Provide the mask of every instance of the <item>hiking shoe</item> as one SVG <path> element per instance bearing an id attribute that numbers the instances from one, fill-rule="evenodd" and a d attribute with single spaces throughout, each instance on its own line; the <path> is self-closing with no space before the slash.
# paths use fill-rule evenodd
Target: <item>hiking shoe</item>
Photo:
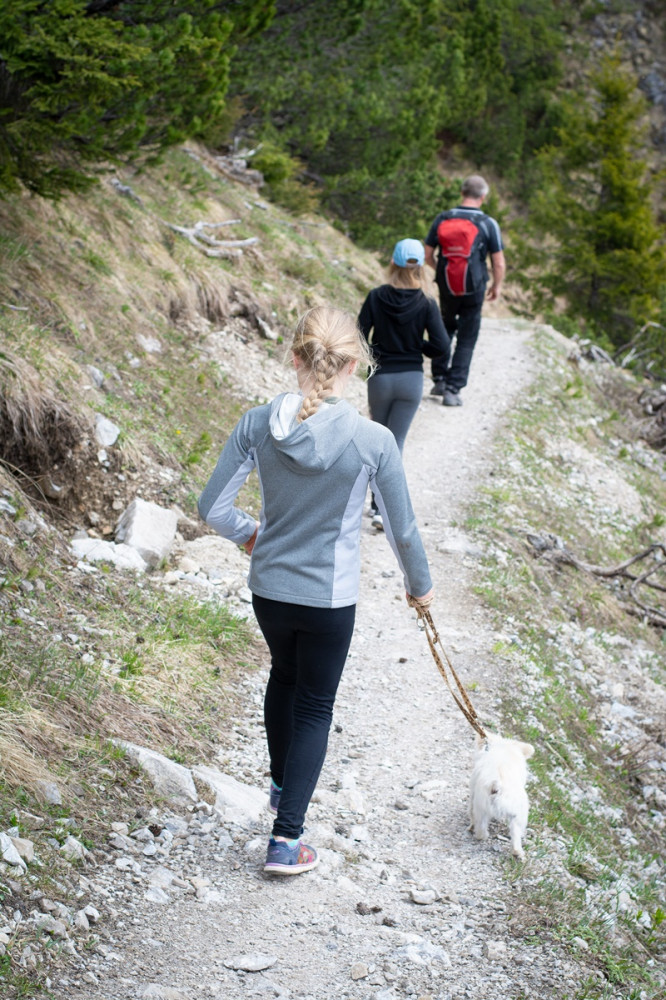
<path id="1" fill-rule="evenodd" d="M 269 798 L 268 809 L 272 813 L 277 815 L 281 793 L 281 789 L 271 780 L 269 792 Z"/>
<path id="2" fill-rule="evenodd" d="M 277 841 L 271 837 L 268 844 L 264 872 L 288 875 L 297 874 L 311 870 L 319 864 L 319 858 L 315 849 L 303 843 L 299 840 L 289 842 L 283 841 Z"/>
<path id="3" fill-rule="evenodd" d="M 460 397 L 459 392 L 450 389 L 446 389 L 443 394 L 442 402 L 444 406 L 459 406 L 463 405 L 462 399 Z"/>
<path id="4" fill-rule="evenodd" d="M 435 396 L 442 396 L 445 394 L 446 388 L 445 382 L 442 380 L 436 380 L 433 386 L 430 391 L 430 395 Z"/>
<path id="5" fill-rule="evenodd" d="M 382 532 L 384 529 L 383 522 L 383 518 L 381 514 L 378 511 L 373 514 L 371 525 Z"/>

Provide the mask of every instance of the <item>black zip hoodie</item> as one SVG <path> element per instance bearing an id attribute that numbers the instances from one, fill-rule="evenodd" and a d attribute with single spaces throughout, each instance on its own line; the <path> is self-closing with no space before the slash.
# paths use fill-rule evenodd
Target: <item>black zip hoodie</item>
<path id="1" fill-rule="evenodd" d="M 423 355 L 432 358 L 444 358 L 448 364 L 450 342 L 437 303 L 420 289 L 404 289 L 385 284 L 370 291 L 361 309 L 358 320 L 361 331 L 370 344 L 374 357 L 378 364 L 378 373 L 393 373 L 423 370 Z"/>

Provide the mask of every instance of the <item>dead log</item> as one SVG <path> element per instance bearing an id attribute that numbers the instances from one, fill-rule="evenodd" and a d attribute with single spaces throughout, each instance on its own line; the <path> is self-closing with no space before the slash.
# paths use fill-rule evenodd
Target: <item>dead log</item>
<path id="1" fill-rule="evenodd" d="M 654 579 L 655 575 L 662 571 L 666 571 L 666 545 L 660 542 L 652 543 L 643 550 L 617 565 L 606 567 L 587 563 L 573 554 L 559 537 L 551 534 L 539 536 L 527 534 L 527 538 L 538 558 L 545 558 L 555 565 L 570 565 L 578 570 L 603 579 L 624 579 L 630 581 L 628 595 L 633 603 L 620 602 L 620 606 L 628 613 L 637 616 L 658 627 L 666 628 L 666 607 L 645 602 L 643 594 L 639 594 L 639 588 L 647 588 L 658 593 L 666 593 L 666 584 Z M 639 573 L 630 572 L 630 568 L 651 558 L 653 563 Z"/>
<path id="2" fill-rule="evenodd" d="M 220 240 L 209 234 L 206 230 L 214 230 L 225 226 L 239 224 L 241 219 L 233 219 L 215 223 L 210 223 L 201 221 L 190 227 L 176 225 L 164 220 L 159 220 L 173 231 L 186 237 L 190 243 L 209 257 L 228 258 L 239 257 L 242 253 L 242 248 L 254 245 L 259 242 L 258 236 L 237 240 Z"/>

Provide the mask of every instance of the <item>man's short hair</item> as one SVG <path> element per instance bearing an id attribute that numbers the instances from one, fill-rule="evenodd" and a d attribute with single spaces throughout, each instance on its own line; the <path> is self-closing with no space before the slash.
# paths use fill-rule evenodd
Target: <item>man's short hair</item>
<path id="1" fill-rule="evenodd" d="M 471 175 L 465 179 L 462 185 L 462 193 L 463 197 L 469 197 L 477 199 L 486 197 L 489 192 L 489 186 L 485 179 L 480 175 Z"/>

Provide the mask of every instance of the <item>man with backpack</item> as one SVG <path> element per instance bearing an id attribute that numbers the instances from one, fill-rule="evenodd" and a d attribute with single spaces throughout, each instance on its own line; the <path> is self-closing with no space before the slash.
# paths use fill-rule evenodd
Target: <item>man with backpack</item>
<path id="1" fill-rule="evenodd" d="M 452 354 L 449 367 L 440 359 L 433 360 L 431 368 L 434 384 L 430 395 L 442 396 L 443 406 L 461 406 L 460 390 L 467 384 L 469 370 L 480 327 L 482 309 L 489 277 L 486 260 L 489 254 L 492 271 L 492 283 L 487 296 L 490 301 L 498 301 L 505 272 L 505 263 L 500 228 L 496 220 L 484 213 L 481 207 L 489 192 L 489 186 L 483 177 L 474 174 L 463 181 L 461 206 L 439 213 L 433 222 L 425 241 L 425 263 L 434 269 L 439 292 L 441 314 L 449 336 L 456 337 L 456 345 Z"/>

